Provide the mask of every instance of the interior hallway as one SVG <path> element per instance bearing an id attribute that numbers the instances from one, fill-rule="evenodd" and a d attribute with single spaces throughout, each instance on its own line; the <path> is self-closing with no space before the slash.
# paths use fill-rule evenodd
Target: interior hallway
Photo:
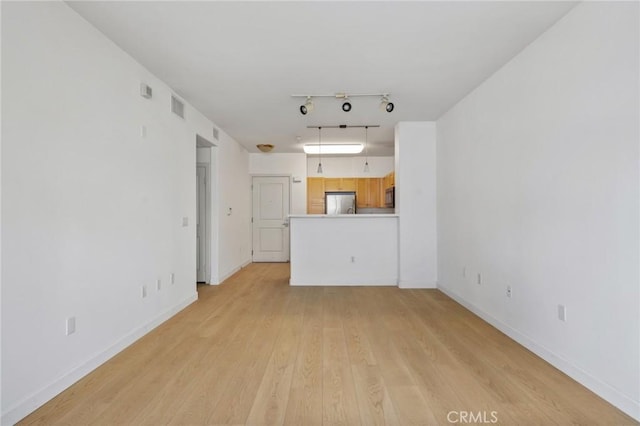
<path id="1" fill-rule="evenodd" d="M 199 286 L 199 300 L 24 419 L 20 424 L 114 425 L 201 424 L 302 425 L 447 424 L 471 413 L 489 422 L 495 417 L 499 424 L 639 424 L 623 413 L 513 341 L 437 290 L 403 290 L 393 287 L 289 287 L 289 264 L 251 264 L 219 286 Z"/>

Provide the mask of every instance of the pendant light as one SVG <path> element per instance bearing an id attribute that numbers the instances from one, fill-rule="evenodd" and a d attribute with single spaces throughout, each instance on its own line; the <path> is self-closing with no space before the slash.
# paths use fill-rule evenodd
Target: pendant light
<path id="1" fill-rule="evenodd" d="M 320 174 L 324 173 L 323 172 L 321 161 L 322 148 L 321 139 L 321 127 L 318 127 L 318 131 L 319 137 L 318 135 L 319 145 L 319 161 L 317 169 L 317 173 Z"/>
<path id="2" fill-rule="evenodd" d="M 369 170 L 368 157 L 368 126 L 365 126 L 365 153 L 366 157 L 364 168 L 364 173 L 369 173 L 370 169 Z"/>

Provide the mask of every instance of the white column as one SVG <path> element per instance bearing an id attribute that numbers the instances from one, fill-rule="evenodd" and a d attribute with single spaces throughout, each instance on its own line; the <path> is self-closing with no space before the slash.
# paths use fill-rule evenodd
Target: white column
<path id="1" fill-rule="evenodd" d="M 399 122 L 395 128 L 395 162 L 396 212 L 399 216 L 399 288 L 435 288 L 437 283 L 437 263 L 436 198 L 436 122 Z"/>

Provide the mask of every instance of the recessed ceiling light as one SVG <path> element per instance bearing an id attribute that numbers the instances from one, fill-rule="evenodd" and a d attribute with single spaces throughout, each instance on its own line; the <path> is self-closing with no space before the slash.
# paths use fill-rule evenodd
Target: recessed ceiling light
<path id="1" fill-rule="evenodd" d="M 303 149 L 306 154 L 356 154 L 362 152 L 363 148 L 364 148 L 363 144 L 358 143 L 356 144 L 305 144 Z"/>

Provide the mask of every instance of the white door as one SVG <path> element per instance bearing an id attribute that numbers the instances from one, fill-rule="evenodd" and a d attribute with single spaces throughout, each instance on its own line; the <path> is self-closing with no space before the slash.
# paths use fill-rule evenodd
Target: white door
<path id="1" fill-rule="evenodd" d="M 253 262 L 289 262 L 289 227 L 290 195 L 290 178 L 285 176 L 275 177 L 253 177 L 252 193 L 253 201 Z"/>
<path id="2" fill-rule="evenodd" d="M 202 166 L 197 166 L 197 190 L 196 197 L 197 207 L 196 228 L 197 248 L 196 246 L 197 266 L 197 282 L 206 282 L 206 267 L 207 263 L 206 258 L 207 255 L 206 246 L 207 237 L 206 239 L 206 225 L 207 199 L 207 179 L 206 167 Z"/>

